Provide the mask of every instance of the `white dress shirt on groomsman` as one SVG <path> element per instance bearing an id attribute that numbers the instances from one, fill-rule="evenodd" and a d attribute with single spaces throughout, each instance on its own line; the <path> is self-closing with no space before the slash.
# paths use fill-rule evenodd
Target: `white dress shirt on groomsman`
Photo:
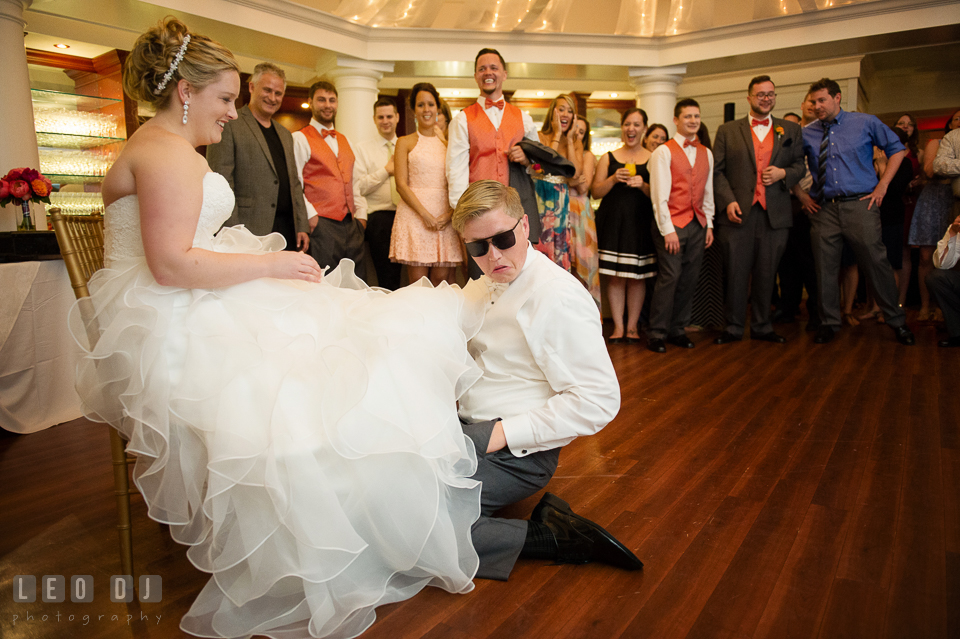
<path id="1" fill-rule="evenodd" d="M 293 134 L 297 173 L 302 183 L 311 232 L 310 253 L 322 268 L 336 267 L 342 259 L 352 259 L 357 276 L 366 281 L 365 249 L 364 238 L 367 213 L 366 202 L 354 180 L 355 155 L 346 137 L 334 129 L 338 105 L 337 89 L 330 82 L 320 81 L 313 84 L 309 91 L 312 118 L 309 125 Z"/>
<path id="2" fill-rule="evenodd" d="M 700 109 L 697 101 L 687 98 L 676 103 L 674 122 L 677 132 L 673 138 L 656 149 L 648 162 L 654 217 L 652 233 L 656 249 L 659 272 L 653 295 L 648 330 L 648 350 L 665 354 L 667 342 L 682 348 L 693 348 L 694 344 L 684 332 L 691 319 L 693 298 L 705 249 L 712 245 L 714 208 L 713 157 L 711 151 L 698 142 L 697 133 L 700 126 Z"/>
<path id="3" fill-rule="evenodd" d="M 446 165 L 448 192 L 451 208 L 455 209 L 459 199 L 470 183 L 483 179 L 493 179 L 509 187 L 509 161 L 526 166 L 530 163 L 518 143 L 525 138 L 539 143 L 538 130 L 530 115 L 504 100 L 502 89 L 507 76 L 506 63 L 497 50 L 485 48 L 480 50 L 475 58 L 475 80 L 480 91 L 477 102 L 460 111 L 449 125 Z M 474 279 L 481 275 L 472 257 L 467 256 L 469 275 Z"/>
<path id="4" fill-rule="evenodd" d="M 382 96 L 375 102 L 373 117 L 379 136 L 357 145 L 354 169 L 354 182 L 366 201 L 367 215 L 366 238 L 375 270 L 378 286 L 391 290 L 399 289 L 402 266 L 390 260 L 389 255 L 393 225 L 399 200 L 394 177 L 394 156 L 397 140 L 396 129 L 399 122 L 398 111 L 394 100 Z"/>

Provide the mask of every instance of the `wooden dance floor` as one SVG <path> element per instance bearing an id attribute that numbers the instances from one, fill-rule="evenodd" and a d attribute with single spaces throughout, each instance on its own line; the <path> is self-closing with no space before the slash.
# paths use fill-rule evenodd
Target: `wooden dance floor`
<path id="1" fill-rule="evenodd" d="M 557 474 L 548 488 L 616 535 L 646 563 L 643 572 L 624 572 L 601 565 L 563 566 L 521 560 L 509 582 L 477 581 L 474 592 L 456 596 L 431 588 L 407 602 L 383 607 L 364 639 L 581 638 L 663 638 L 840 637 L 932 639 L 960 637 L 960 422 L 959 351 L 938 349 L 934 327 L 916 327 L 918 346 L 900 347 L 888 328 L 871 323 L 843 331 L 832 344 L 818 346 L 797 324 L 783 328 L 787 345 L 745 342 L 720 347 L 712 344 L 713 333 L 693 334 L 696 349 L 655 355 L 640 345 L 610 346 L 624 397 L 619 417 L 596 436 L 579 440 L 564 449 Z M 0 437 L 0 636 L 6 638 L 179 637 L 178 622 L 206 580 L 164 528 L 148 519 L 141 499 L 133 505 L 136 572 L 163 577 L 162 603 L 110 604 L 105 583 L 119 568 L 108 439 L 104 427 L 80 420 L 32 435 Z M 93 575 L 97 589 L 92 604 L 12 603 L 13 575 L 36 575 Z M 527 517 L 538 496 L 509 509 L 508 516 Z"/>

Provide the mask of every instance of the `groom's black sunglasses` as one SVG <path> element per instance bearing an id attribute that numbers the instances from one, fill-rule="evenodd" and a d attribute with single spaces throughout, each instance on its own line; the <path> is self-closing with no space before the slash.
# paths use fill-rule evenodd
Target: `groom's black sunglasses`
<path id="1" fill-rule="evenodd" d="M 516 224 L 510 230 L 504 231 L 486 239 L 482 239 L 464 243 L 468 252 L 472 257 L 477 258 L 486 255 L 491 244 L 501 251 L 509 249 L 515 246 L 517 239 L 514 231 L 519 224 L 521 220 L 518 219 Z"/>

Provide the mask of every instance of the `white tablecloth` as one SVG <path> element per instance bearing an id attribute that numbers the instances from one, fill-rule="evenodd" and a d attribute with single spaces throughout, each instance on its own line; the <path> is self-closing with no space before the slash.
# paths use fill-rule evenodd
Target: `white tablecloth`
<path id="1" fill-rule="evenodd" d="M 0 428 L 19 433 L 34 432 L 81 416 L 80 404 L 74 386 L 74 374 L 81 351 L 67 331 L 67 314 L 75 299 L 64 264 L 60 259 L 50 261 L 0 264 Z"/>

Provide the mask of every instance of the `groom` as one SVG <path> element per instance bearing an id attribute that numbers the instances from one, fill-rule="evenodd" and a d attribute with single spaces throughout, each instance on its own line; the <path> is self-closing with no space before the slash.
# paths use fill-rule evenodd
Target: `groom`
<path id="1" fill-rule="evenodd" d="M 506 580 L 518 557 L 552 560 L 559 563 L 585 563 L 597 561 L 632 570 L 642 568 L 642 563 L 603 528 L 573 513 L 568 504 L 548 492 L 536 507 L 530 520 L 514 520 L 492 517 L 497 510 L 536 493 L 548 483 L 556 469 L 561 448 L 579 436 L 595 434 L 615 417 L 620 407 L 619 385 L 601 334 L 600 316 L 591 296 L 575 278 L 528 244 L 528 225 L 517 191 L 494 180 L 479 180 L 468 186 L 458 203 L 451 222 L 485 276 L 466 285 L 464 296 L 485 308 L 482 328 L 467 346 L 484 375 L 460 398 L 459 411 L 464 431 L 477 448 L 478 468 L 474 478 L 482 482 L 480 519 L 473 525 L 472 540 L 481 560 L 477 577 Z"/>

